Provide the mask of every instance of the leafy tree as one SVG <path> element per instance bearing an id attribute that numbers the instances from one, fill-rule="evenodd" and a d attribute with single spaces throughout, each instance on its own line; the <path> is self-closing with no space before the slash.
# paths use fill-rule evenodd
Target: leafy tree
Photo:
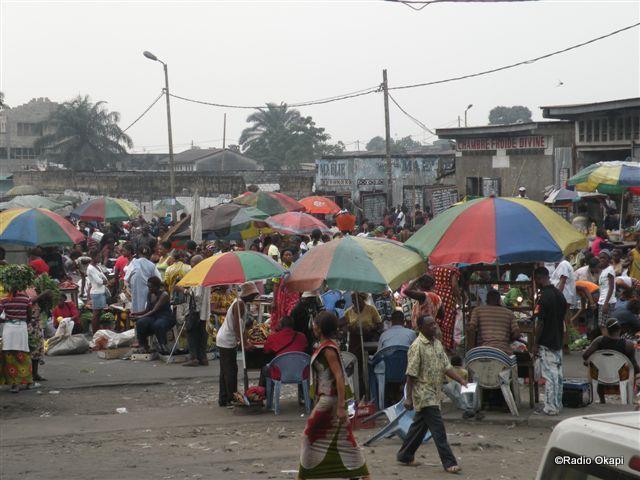
<path id="1" fill-rule="evenodd" d="M 384 152 L 386 148 L 386 142 L 384 138 L 380 136 L 374 136 L 366 145 L 366 150 L 370 152 Z"/>
<path id="2" fill-rule="evenodd" d="M 322 156 L 329 155 L 336 155 L 343 154 L 346 149 L 346 145 L 341 141 L 339 141 L 335 144 L 321 144 L 318 149 L 318 153 Z"/>
<path id="3" fill-rule="evenodd" d="M 92 103 L 89 96 L 80 96 L 64 103 L 48 118 L 48 125 L 53 128 L 53 132 L 37 139 L 34 146 L 38 149 L 44 149 L 45 157 L 62 164 L 69 168 L 77 170 L 92 170 L 113 168 L 120 155 L 126 153 L 126 147 L 131 148 L 133 144 L 129 136 L 124 133 L 118 125 L 121 115 L 117 112 L 110 112 L 104 107 L 105 101 Z"/>
<path id="4" fill-rule="evenodd" d="M 410 150 L 422 147 L 422 145 L 418 142 L 412 139 L 411 136 L 406 136 L 396 141 L 392 138 L 390 152 L 396 154 L 401 153 L 405 153 Z M 375 136 L 367 144 L 365 148 L 368 152 L 384 153 L 386 150 L 386 142 L 384 138 L 380 136 Z"/>
<path id="5" fill-rule="evenodd" d="M 313 162 L 317 157 L 330 152 L 344 151 L 344 144 L 332 145 L 326 144 L 331 137 L 326 133 L 324 128 L 318 127 L 310 116 L 302 116 L 298 110 L 288 108 L 286 104 L 267 103 L 266 106 L 248 116 L 247 122 L 253 124 L 243 130 L 239 140 L 243 153 L 259 161 L 266 169 L 297 168 L 300 163 Z"/>
<path id="6" fill-rule="evenodd" d="M 532 122 L 532 113 L 529 108 L 522 106 L 513 106 L 509 107 L 501 106 L 496 106 L 489 112 L 489 124 L 495 125 L 496 124 L 507 124 L 527 122 Z"/>
<path id="7" fill-rule="evenodd" d="M 5 97 L 4 92 L 1 92 L 0 90 L 0 110 L 10 108 L 9 105 L 6 104 L 4 99 Z"/>

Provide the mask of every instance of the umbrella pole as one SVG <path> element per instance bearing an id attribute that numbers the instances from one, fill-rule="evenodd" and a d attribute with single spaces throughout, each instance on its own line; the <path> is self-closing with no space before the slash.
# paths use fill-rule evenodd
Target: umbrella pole
<path id="1" fill-rule="evenodd" d="M 362 368 L 364 380 L 365 392 L 368 399 L 370 395 L 369 389 L 368 368 L 368 357 L 366 354 L 364 346 L 364 339 L 363 332 L 362 321 L 363 320 L 359 319 L 359 328 L 361 348 L 362 360 Z M 360 300 L 356 292 L 356 312 L 359 318 L 360 312 Z"/>
<path id="2" fill-rule="evenodd" d="M 619 215 L 619 226 L 620 238 L 621 242 L 623 240 L 622 227 L 623 220 L 624 200 L 624 191 L 621 196 L 621 203 Z"/>
<path id="3" fill-rule="evenodd" d="M 247 372 L 246 361 L 244 343 L 243 334 L 244 326 L 241 317 L 239 302 L 240 300 L 239 291 L 238 296 L 236 300 L 237 311 L 238 315 L 241 346 L 242 357 L 243 369 L 243 377 L 244 391 L 248 390 L 248 374 Z"/>

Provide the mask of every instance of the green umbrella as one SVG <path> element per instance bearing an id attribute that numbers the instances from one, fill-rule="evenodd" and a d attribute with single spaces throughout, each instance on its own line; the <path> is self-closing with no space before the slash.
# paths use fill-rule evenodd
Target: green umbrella
<path id="1" fill-rule="evenodd" d="M 12 188 L 5 193 L 6 196 L 29 195 L 38 195 L 42 193 L 41 189 L 30 185 L 19 185 Z"/>
<path id="2" fill-rule="evenodd" d="M 20 195 L 7 202 L 0 203 L 0 210 L 4 210 L 12 208 L 40 208 L 53 211 L 61 209 L 71 204 L 68 202 L 59 202 L 40 195 Z"/>
<path id="3" fill-rule="evenodd" d="M 172 211 L 172 207 L 173 199 L 166 198 L 157 202 L 154 206 L 154 214 L 165 214 Z M 176 200 L 175 201 L 175 207 L 176 211 L 185 210 L 185 206 Z"/>

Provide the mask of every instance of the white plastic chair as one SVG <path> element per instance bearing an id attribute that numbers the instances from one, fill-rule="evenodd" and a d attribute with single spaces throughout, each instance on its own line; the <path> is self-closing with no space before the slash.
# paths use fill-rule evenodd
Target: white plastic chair
<path id="1" fill-rule="evenodd" d="M 346 380 L 350 387 L 354 395 L 355 402 L 358 402 L 360 398 L 359 383 L 358 362 L 357 358 L 354 354 L 345 351 L 341 351 L 340 354 L 345 372 L 346 372 Z"/>
<path id="2" fill-rule="evenodd" d="M 468 352 L 465 358 L 465 364 L 471 373 L 470 377 L 477 383 L 476 401 L 479 405 L 482 397 L 482 389 L 500 389 L 512 415 L 519 416 L 518 408 L 520 403 L 519 385 L 517 379 L 517 365 L 511 361 L 511 358 L 501 351 L 490 347 L 476 347 Z"/>
<path id="3" fill-rule="evenodd" d="M 619 386 L 621 401 L 624 404 L 633 404 L 633 384 L 635 376 L 635 371 L 630 361 L 627 356 L 617 351 L 611 350 L 600 350 L 595 352 L 587 359 L 588 363 L 597 369 L 596 378 L 591 375 L 593 369 L 589 368 L 589 374 L 592 382 L 594 393 L 597 389 L 598 384 L 609 386 L 615 385 Z M 620 370 L 626 366 L 629 370 L 629 374 L 626 380 L 620 380 Z"/>

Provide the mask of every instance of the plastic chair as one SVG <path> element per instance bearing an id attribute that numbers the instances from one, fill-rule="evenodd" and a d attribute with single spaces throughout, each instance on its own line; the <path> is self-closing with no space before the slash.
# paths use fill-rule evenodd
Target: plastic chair
<path id="1" fill-rule="evenodd" d="M 369 446 L 381 438 L 390 438 L 396 435 L 403 440 L 407 438 L 408 431 L 414 420 L 415 410 L 407 411 L 404 406 L 404 398 L 406 398 L 406 386 L 405 388 L 405 397 L 399 402 L 364 419 L 363 422 L 367 422 L 384 415 L 388 418 L 389 423 L 386 425 L 364 443 L 365 446 Z M 432 435 L 429 430 L 423 439 L 423 443 L 428 442 Z"/>
<path id="2" fill-rule="evenodd" d="M 309 388 L 309 376 L 310 356 L 302 352 L 289 352 L 277 356 L 267 365 L 268 371 L 268 375 L 266 379 L 266 386 L 267 408 L 273 408 L 276 415 L 280 415 L 280 396 L 282 384 L 294 384 L 301 385 L 303 392 L 306 412 L 309 413 L 311 409 L 311 404 Z"/>
<path id="3" fill-rule="evenodd" d="M 407 358 L 409 347 L 399 345 L 384 348 L 376 353 L 369 362 L 369 381 L 372 399 L 377 399 L 377 405 L 380 410 L 384 409 L 385 388 L 386 384 L 391 382 L 398 383 L 404 383 L 406 378 Z"/>
<path id="4" fill-rule="evenodd" d="M 345 351 L 341 351 L 340 354 L 346 375 L 346 379 L 354 395 L 354 398 L 357 402 L 360 398 L 359 383 L 358 362 L 357 358 L 354 354 Z"/>
<path id="5" fill-rule="evenodd" d="M 510 356 L 498 349 L 490 347 L 476 347 L 468 352 L 465 358 L 465 365 L 472 372 L 472 377 L 477 384 L 476 398 L 476 402 L 480 402 L 482 393 L 482 389 L 500 389 L 512 415 L 519 416 L 518 408 L 520 401 L 519 386 L 517 380 L 517 364 L 515 356 Z"/>
<path id="6" fill-rule="evenodd" d="M 594 393 L 597 389 L 598 384 L 609 386 L 619 385 L 621 401 L 624 404 L 633 404 L 633 384 L 635 376 L 635 371 L 630 361 L 627 356 L 617 351 L 611 350 L 600 350 L 593 353 L 587 360 L 590 366 L 595 367 L 595 373 L 591 367 L 589 374 L 592 382 Z M 628 367 L 628 375 L 626 380 L 622 380 L 620 375 L 621 371 L 624 367 Z"/>

